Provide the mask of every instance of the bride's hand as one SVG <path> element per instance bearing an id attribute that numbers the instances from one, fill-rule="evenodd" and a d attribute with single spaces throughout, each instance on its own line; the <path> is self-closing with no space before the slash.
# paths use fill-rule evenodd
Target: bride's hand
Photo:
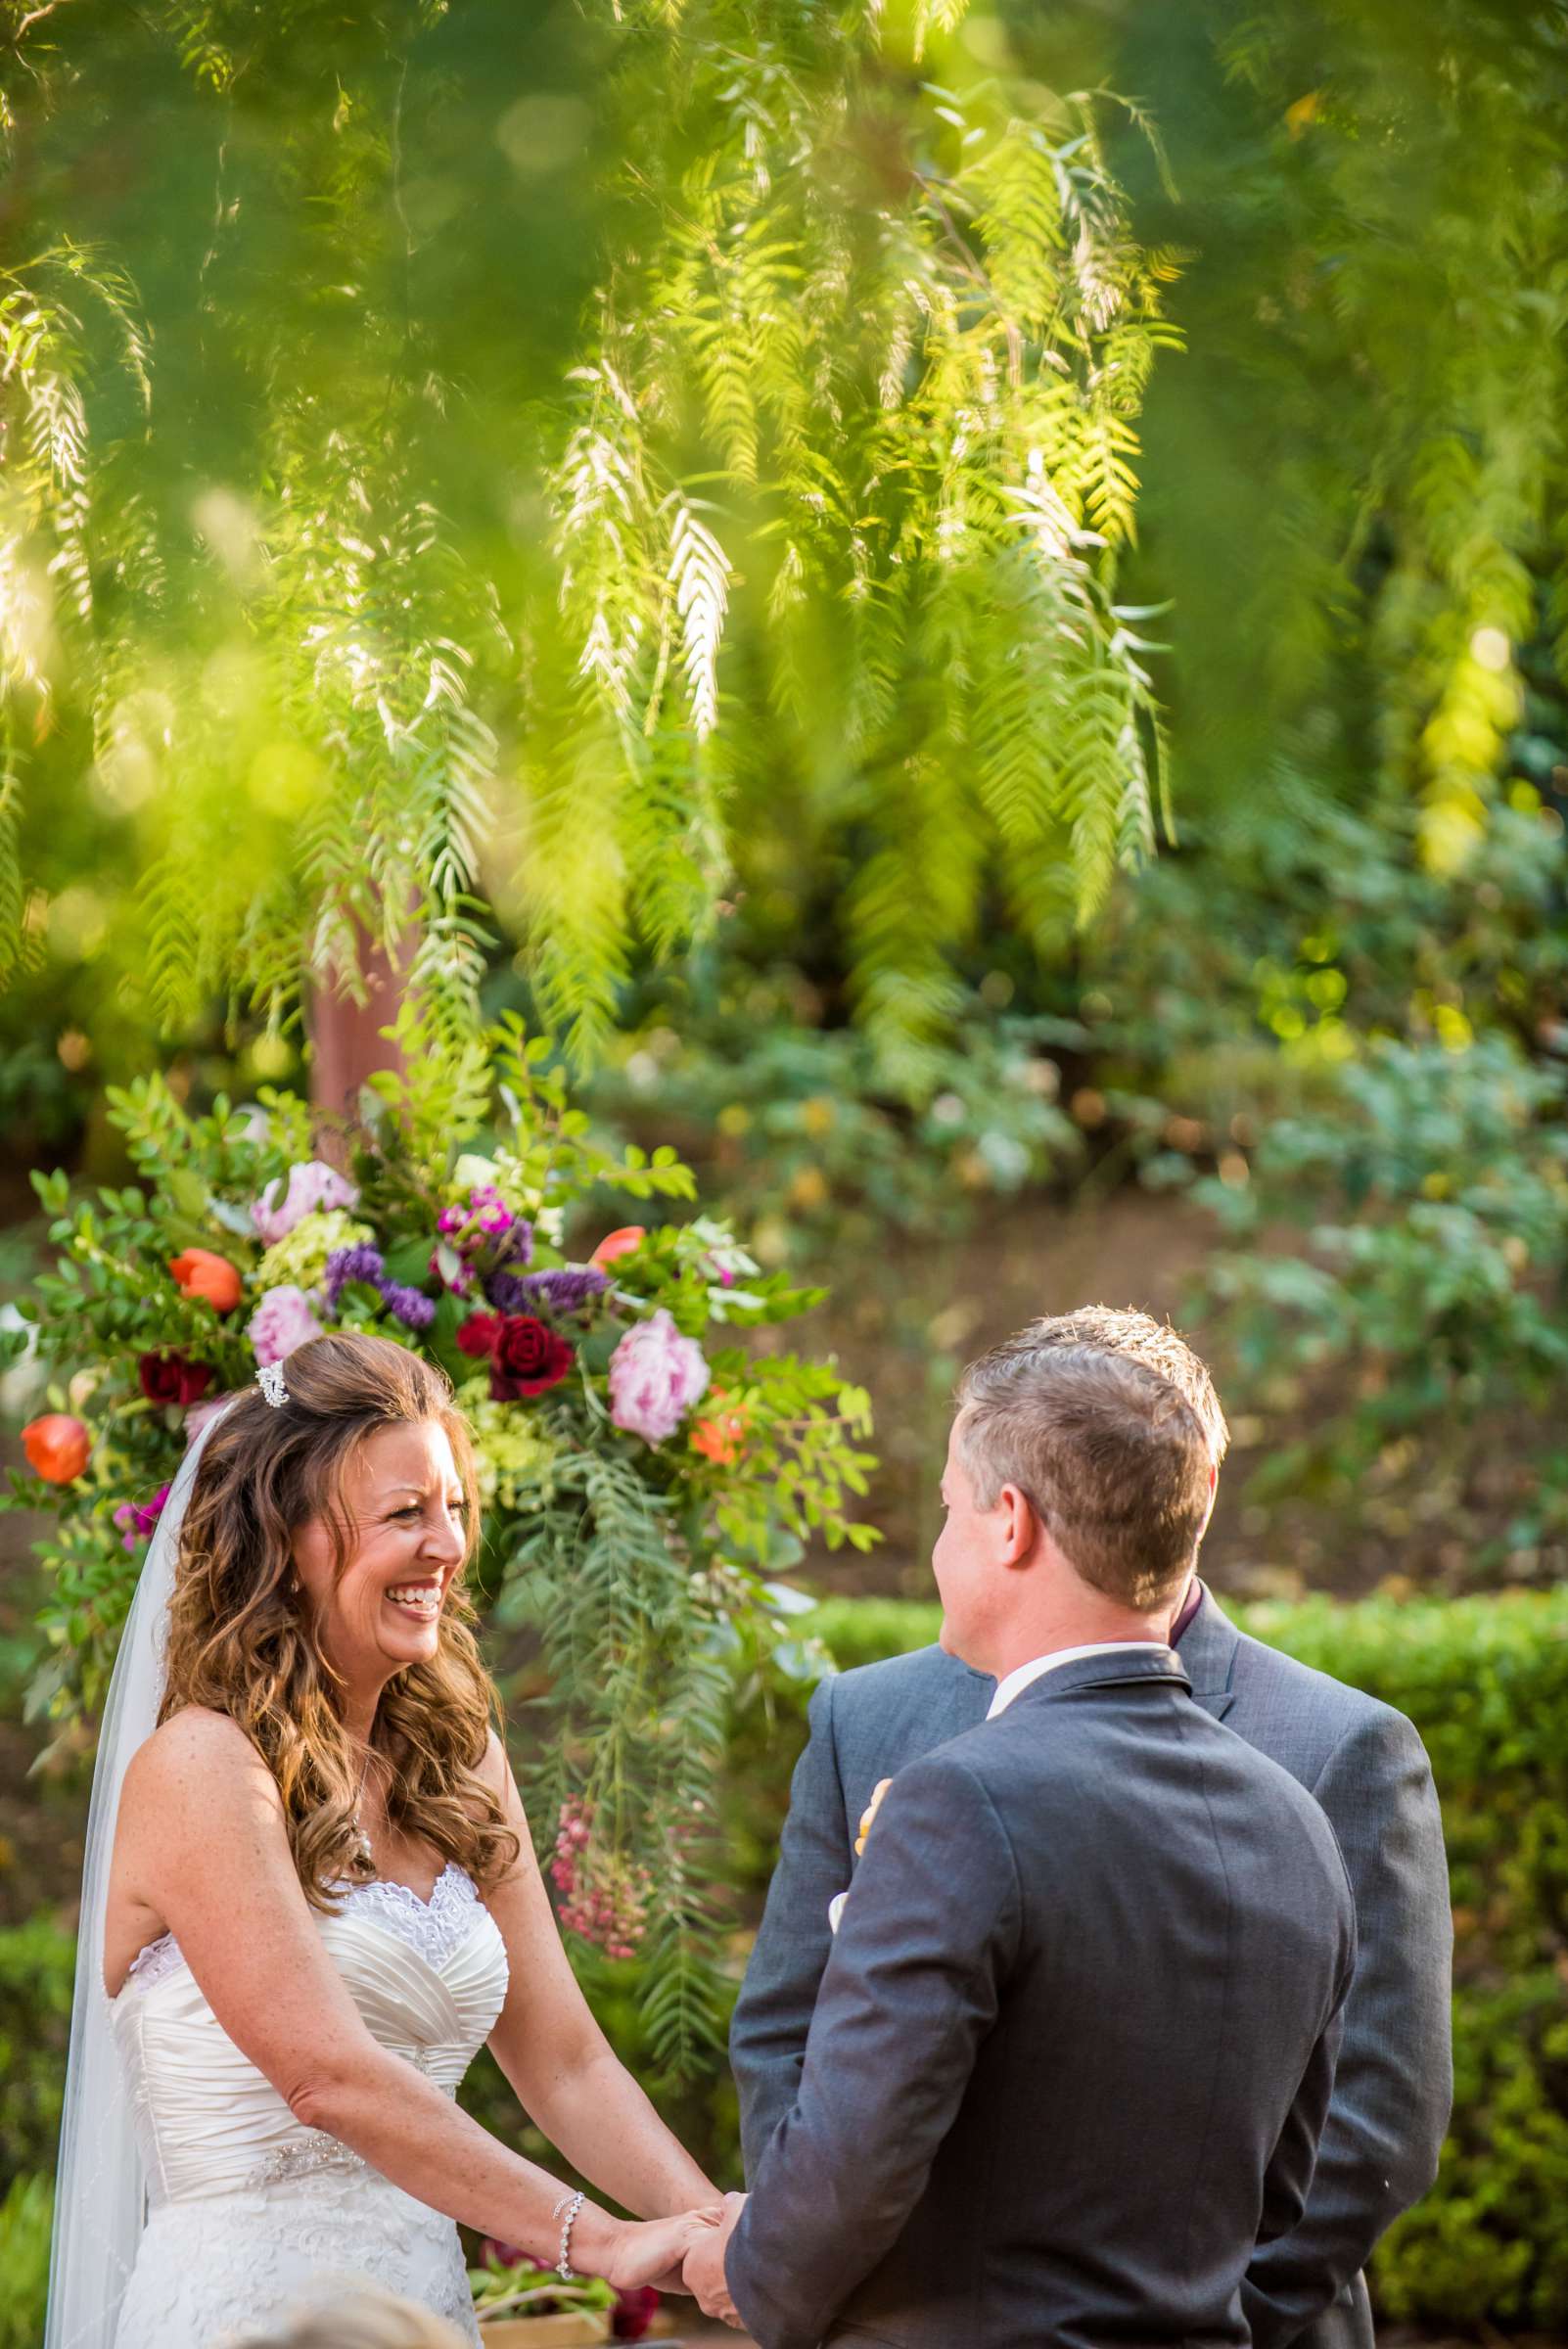
<path id="1" fill-rule="evenodd" d="M 722 2221 L 723 2205 L 716 2202 L 669 2218 L 645 2222 L 612 2221 L 606 2249 L 591 2260 L 591 2271 L 620 2290 L 651 2284 L 663 2292 L 687 2290 L 680 2272 L 690 2250 Z"/>

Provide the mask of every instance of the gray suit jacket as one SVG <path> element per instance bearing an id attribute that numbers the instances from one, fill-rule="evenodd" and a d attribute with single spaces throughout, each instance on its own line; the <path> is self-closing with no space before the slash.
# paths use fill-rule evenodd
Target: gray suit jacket
<path id="1" fill-rule="evenodd" d="M 1255 2242 L 1287 2234 L 1303 2217 L 1355 1956 L 1354 1900 L 1331 1827 L 1295 1779 L 1199 1709 L 1173 1652 L 1158 1647 L 1070 1659 L 1022 1691 L 1005 1713 L 905 1767 L 883 1804 L 823 1978 L 795 2102 L 770 2139 L 725 2262 L 731 2292 L 762 2349 L 874 2342 L 903 2349 L 1246 2348 L 1242 2280 Z"/>
<path id="2" fill-rule="evenodd" d="M 1423 1747 L 1408 1721 L 1386 1706 L 1240 1634 L 1208 1592 L 1178 1646 L 1197 1703 L 1281 1766 L 1315 1796 L 1335 1828 L 1356 1895 L 1360 1952 L 1331 2107 L 1303 2222 L 1255 2254 L 1243 2295 L 1257 2349 L 1372 2349 L 1373 2326 L 1361 2269 L 1380 2234 L 1431 2185 L 1451 2107 L 1450 1991 L 1452 1930 L 1441 1820 Z M 748 2179 L 797 2094 L 807 2032 L 831 1943 L 827 1902 L 851 1881 L 854 1830 L 875 1783 L 983 1720 L 993 1684 L 934 1646 L 850 1672 L 821 1685 L 811 1700 L 811 1734 L 797 1768 L 780 1858 L 731 2032 Z"/>

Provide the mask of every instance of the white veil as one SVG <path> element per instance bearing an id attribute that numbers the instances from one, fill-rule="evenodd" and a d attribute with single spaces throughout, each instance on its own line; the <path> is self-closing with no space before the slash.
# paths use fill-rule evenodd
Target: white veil
<path id="1" fill-rule="evenodd" d="M 157 1726 L 164 1676 L 167 1622 L 180 1531 L 198 1464 L 218 1412 L 187 1451 L 155 1530 L 119 1647 L 101 1723 L 87 1828 L 72 2019 L 57 2183 L 45 2349 L 110 2349 L 145 2219 L 144 2180 L 103 1976 L 108 1887 L 121 1786 L 131 1758 Z"/>

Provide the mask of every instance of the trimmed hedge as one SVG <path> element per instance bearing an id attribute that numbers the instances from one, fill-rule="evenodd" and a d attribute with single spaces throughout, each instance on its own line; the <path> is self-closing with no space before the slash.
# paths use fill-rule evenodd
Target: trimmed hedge
<path id="1" fill-rule="evenodd" d="M 1568 2335 L 1568 1589 L 1453 1600 L 1379 1597 L 1349 1606 L 1326 1600 L 1229 1608 L 1244 1630 L 1407 1713 L 1426 1742 L 1443 1809 L 1455 1919 L 1455 2109 L 1435 2188 L 1382 2241 L 1372 2266 L 1376 2296 L 1385 2317 L 1471 2328 L 1501 2326 Z M 935 1605 L 866 1600 L 830 1602 L 802 1620 L 845 1669 L 931 1641 L 941 1621 Z"/>

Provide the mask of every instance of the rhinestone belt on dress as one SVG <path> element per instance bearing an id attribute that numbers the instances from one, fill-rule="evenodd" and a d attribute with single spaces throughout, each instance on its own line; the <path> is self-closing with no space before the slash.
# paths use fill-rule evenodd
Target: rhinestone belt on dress
<path id="1" fill-rule="evenodd" d="M 370 2168 L 364 2157 L 324 2130 L 309 2130 L 271 2150 L 245 2180 L 247 2188 L 266 2187 L 330 2170 L 347 2172 L 361 2171 Z M 403 2058 L 428 2078 L 433 2066 L 432 2050 L 421 2046 Z M 455 2098 L 455 2088 L 442 2085 L 443 2093 Z"/>

